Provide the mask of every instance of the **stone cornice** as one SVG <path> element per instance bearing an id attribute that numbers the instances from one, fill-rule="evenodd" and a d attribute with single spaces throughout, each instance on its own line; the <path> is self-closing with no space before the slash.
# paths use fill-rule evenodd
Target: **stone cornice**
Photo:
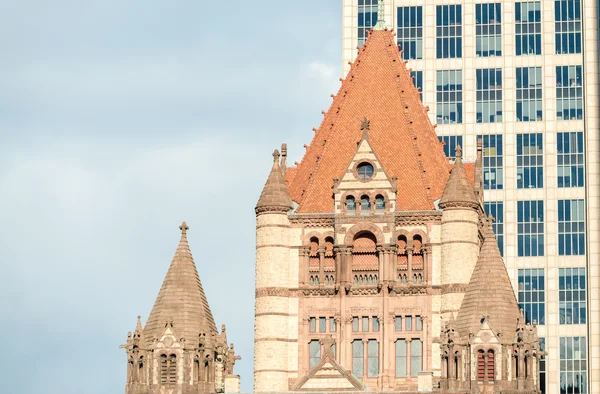
<path id="1" fill-rule="evenodd" d="M 272 213 L 279 214 L 286 214 L 290 209 L 290 207 L 280 206 L 271 206 L 268 205 L 264 206 L 256 207 L 255 210 L 256 215 Z"/>

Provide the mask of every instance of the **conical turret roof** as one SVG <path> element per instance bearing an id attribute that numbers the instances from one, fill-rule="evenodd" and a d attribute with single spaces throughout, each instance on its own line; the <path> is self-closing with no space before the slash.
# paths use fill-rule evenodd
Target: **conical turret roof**
<path id="1" fill-rule="evenodd" d="M 180 227 L 182 232 L 180 241 L 144 329 L 144 335 L 149 342 L 158 337 L 163 333 L 166 322 L 173 321 L 173 330 L 179 338 L 184 338 L 190 343 L 198 338 L 199 333 L 203 332 L 208 334 L 213 333 L 218 334 L 217 329 L 190 250 L 186 234 L 189 228 L 184 221 Z"/>
<path id="2" fill-rule="evenodd" d="M 463 165 L 462 158 L 462 149 L 459 144 L 456 148 L 456 160 L 447 182 L 439 204 L 442 209 L 446 207 L 457 206 L 464 206 L 476 208 L 478 205 L 478 201 L 471 183 Z"/>
<path id="3" fill-rule="evenodd" d="M 262 211 L 275 211 L 286 212 L 292 208 L 292 203 L 286 182 L 279 164 L 279 153 L 276 149 L 273 154 L 274 161 L 272 169 L 268 177 L 260 197 L 256 206 L 256 212 L 258 213 Z"/>
<path id="4" fill-rule="evenodd" d="M 484 242 L 481 248 L 478 260 L 473 272 L 462 303 L 458 313 L 455 325 L 456 330 L 463 338 L 471 332 L 475 334 L 480 330 L 482 319 L 485 317 L 491 329 L 497 334 L 501 331 L 504 340 L 512 341 L 512 336 L 508 333 L 514 333 L 520 314 L 518 305 L 506 267 L 501 256 L 492 226 L 492 218 L 490 217 L 487 227 Z"/>

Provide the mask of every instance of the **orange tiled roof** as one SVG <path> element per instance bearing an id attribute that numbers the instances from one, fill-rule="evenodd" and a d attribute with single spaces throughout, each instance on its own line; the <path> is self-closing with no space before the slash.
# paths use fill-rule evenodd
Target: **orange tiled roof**
<path id="1" fill-rule="evenodd" d="M 356 151 L 357 142 L 361 140 L 361 120 L 366 116 L 370 121 L 369 141 L 389 177 L 398 176 L 397 210 L 434 210 L 433 202 L 441 197 L 448 177 L 448 163 L 419 95 L 411 80 L 410 73 L 400 55 L 391 31 L 384 30 L 371 32 L 332 103 L 295 173 L 287 173 L 291 198 L 299 204 L 297 212 L 302 213 L 333 212 L 332 186 L 334 177 L 340 177 Z"/>

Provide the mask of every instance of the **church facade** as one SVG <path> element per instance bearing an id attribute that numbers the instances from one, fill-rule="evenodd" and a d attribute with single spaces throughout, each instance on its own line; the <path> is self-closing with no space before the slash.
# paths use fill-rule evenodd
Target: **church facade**
<path id="1" fill-rule="evenodd" d="M 485 217 L 482 181 L 482 148 L 471 162 L 464 160 L 459 146 L 454 164 L 448 161 L 406 67 L 391 31 L 377 27 L 369 35 L 324 117 L 300 163 L 288 168 L 286 145 L 274 153 L 273 166 L 256 207 L 256 261 L 254 387 L 256 392 L 311 391 L 413 391 L 523 393 L 538 393 L 538 363 L 544 353 L 540 351 L 535 325 L 525 325 L 492 230 L 492 218 Z"/>

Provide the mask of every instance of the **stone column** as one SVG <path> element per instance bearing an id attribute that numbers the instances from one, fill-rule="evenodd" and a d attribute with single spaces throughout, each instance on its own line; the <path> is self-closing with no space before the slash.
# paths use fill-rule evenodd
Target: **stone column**
<path id="1" fill-rule="evenodd" d="M 310 284 L 309 261 L 309 256 L 310 248 L 306 246 L 299 248 L 300 264 L 300 273 L 299 277 L 302 278 L 302 285 L 306 286 Z"/>
<path id="2" fill-rule="evenodd" d="M 319 282 L 320 286 L 325 284 L 324 265 L 325 253 L 325 248 L 319 248 L 318 252 L 319 258 Z"/>
<path id="3" fill-rule="evenodd" d="M 379 267 L 378 276 L 378 283 L 383 283 L 385 279 L 387 271 L 386 271 L 385 267 L 384 250 L 383 246 L 378 245 L 376 249 L 377 250 L 378 262 L 378 269 Z"/>
<path id="4" fill-rule="evenodd" d="M 412 241 L 408 241 L 411 242 L 411 245 L 406 247 L 407 256 L 408 262 L 408 272 L 407 274 L 409 283 L 414 283 L 413 280 L 412 261 L 413 256 L 413 252 Z"/>
<path id="5" fill-rule="evenodd" d="M 338 285 L 342 282 L 341 277 L 342 279 L 341 273 L 342 267 L 341 269 L 342 263 L 342 255 L 340 249 L 340 247 L 336 246 L 334 247 L 335 265 L 335 284 Z"/>

